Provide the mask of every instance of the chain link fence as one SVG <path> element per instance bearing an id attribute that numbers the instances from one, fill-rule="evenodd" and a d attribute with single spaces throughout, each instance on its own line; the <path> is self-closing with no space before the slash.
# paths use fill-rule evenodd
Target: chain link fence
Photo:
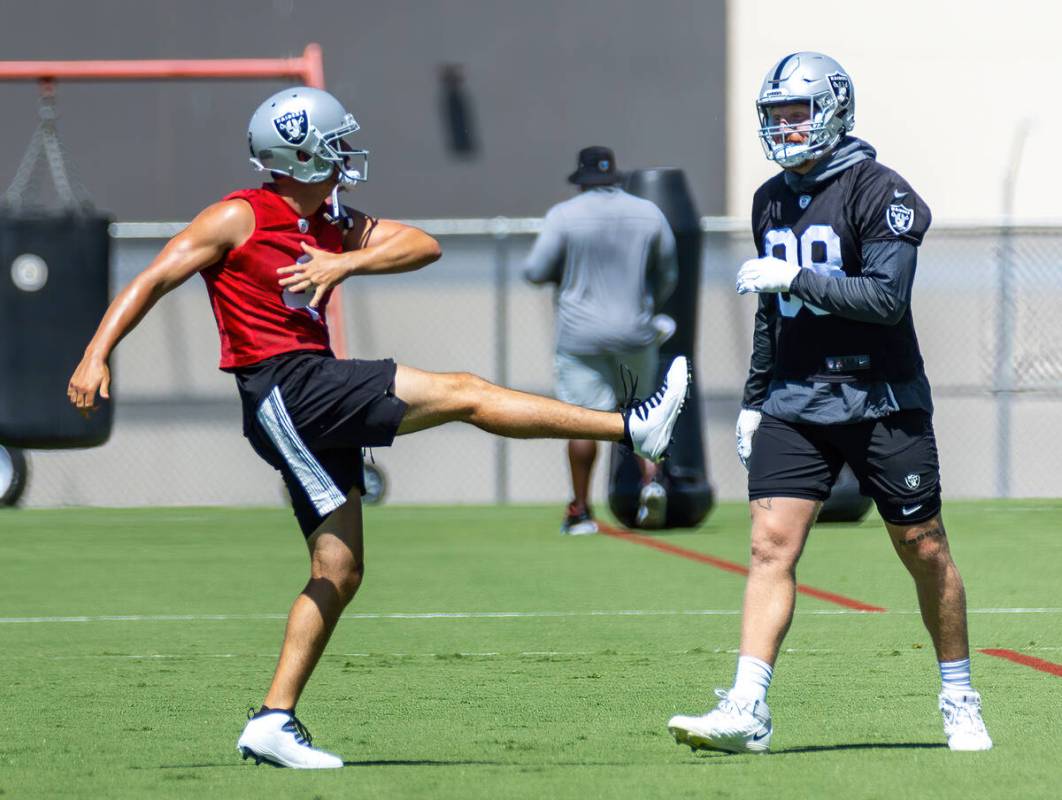
<path id="1" fill-rule="evenodd" d="M 1062 252 L 1062 227 L 937 223 L 922 248 L 912 307 L 933 390 L 946 497 L 1057 496 L 1062 472 Z M 23 501 L 26 506 L 88 505 L 281 504 L 280 478 L 256 457 L 241 436 L 240 408 L 231 376 L 216 371 L 217 334 L 202 282 L 195 278 L 166 298 L 118 349 L 114 358 L 115 433 L 107 446 L 89 451 L 32 452 L 30 481 Z M 520 268 L 540 223 L 538 219 L 422 220 L 416 223 L 441 239 L 445 257 L 420 273 L 350 280 L 344 285 L 345 327 L 349 352 L 365 358 L 392 357 L 401 363 L 436 371 L 469 371 L 523 390 L 548 394 L 552 386 L 552 292 L 525 284 Z M 567 462 L 562 442 L 501 441 L 467 426 L 451 425 L 399 440 L 374 454 L 388 478 L 389 503 L 564 502 L 569 496 Z M 743 499 L 746 477 L 733 452 L 733 427 L 749 357 L 755 299 L 735 295 L 732 282 L 738 264 L 752 253 L 745 220 L 705 218 L 695 364 L 701 391 L 710 477 L 720 499 Z M 120 287 L 145 266 L 180 225 L 131 223 L 114 225 L 113 286 Z M 598 465 L 594 498 L 604 504 L 606 458 Z"/>

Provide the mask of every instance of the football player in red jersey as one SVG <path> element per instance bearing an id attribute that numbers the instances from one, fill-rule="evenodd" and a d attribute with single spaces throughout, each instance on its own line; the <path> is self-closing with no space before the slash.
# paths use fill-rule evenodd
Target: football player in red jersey
<path id="1" fill-rule="evenodd" d="M 625 442 L 640 455 L 655 460 L 663 457 L 686 396 L 689 373 L 685 358 L 676 358 L 657 394 L 618 413 L 593 411 L 497 386 L 469 373 L 430 373 L 385 360 L 335 359 L 330 349 L 324 312 L 331 290 L 348 277 L 413 271 L 440 258 L 439 243 L 418 228 L 343 208 L 338 192 L 365 179 L 367 152 L 348 145 L 359 124 L 332 95 L 317 89 L 296 87 L 272 95 L 253 114 L 248 131 L 253 165 L 271 174 L 273 183 L 232 194 L 202 211 L 113 301 L 68 384 L 69 401 L 86 412 L 110 394 L 108 360 L 113 349 L 162 296 L 198 272 L 205 280 L 221 338 L 221 369 L 233 373 L 244 408 L 244 433 L 257 453 L 283 475 L 309 549 L 311 577 L 291 609 L 278 665 L 260 710 L 249 720 L 237 744 L 244 756 L 288 767 L 330 768 L 344 765 L 340 758 L 312 747 L 309 734 L 295 715 L 295 706 L 342 611 L 360 587 L 363 571 L 361 494 L 364 490 L 361 447 L 388 446 L 396 436 L 454 421 L 467 422 L 494 434 L 517 438 L 587 439 Z"/>

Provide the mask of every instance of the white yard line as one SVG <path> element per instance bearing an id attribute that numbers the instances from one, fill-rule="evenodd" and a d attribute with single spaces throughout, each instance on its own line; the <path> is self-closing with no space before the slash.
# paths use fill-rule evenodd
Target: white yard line
<path id="1" fill-rule="evenodd" d="M 342 620 L 434 620 L 532 618 L 628 617 L 685 616 L 738 616 L 741 612 L 735 609 L 691 609 L 687 610 L 616 610 L 548 611 L 444 612 L 376 613 L 350 613 L 343 615 Z M 287 619 L 286 613 L 262 613 L 256 614 L 158 614 L 10 617 L 0 617 L 0 624 L 126 622 L 246 621 L 270 621 Z M 1015 607 L 1011 608 L 980 608 L 968 609 L 967 614 L 1062 614 L 1062 608 Z M 836 609 L 820 609 L 795 612 L 804 616 L 883 616 L 879 614 L 855 610 Z M 918 610 L 889 610 L 884 615 L 917 615 Z"/>
<path id="2" fill-rule="evenodd" d="M 643 652 L 602 651 L 527 651 L 505 652 L 496 651 L 476 652 L 390 652 L 370 653 L 366 652 L 324 653 L 322 658 L 390 658 L 447 660 L 456 658 L 497 658 L 594 657 L 643 658 L 647 656 L 695 656 L 716 654 L 737 655 L 739 650 L 730 646 L 684 650 Z M 141 654 L 72 654 L 56 655 L 34 654 L 0 654 L 0 660 L 48 660 L 52 661 L 75 660 L 178 660 L 276 658 L 276 652 L 264 653 L 163 653 Z M 783 648 L 786 655 L 841 655 L 880 653 L 889 648 L 834 649 L 830 648 Z M 1062 652 L 1062 646 L 1048 645 L 1030 645 L 1021 647 L 1021 652 Z M 898 650 L 899 655 L 916 654 L 923 657 L 925 648 L 905 648 Z"/>

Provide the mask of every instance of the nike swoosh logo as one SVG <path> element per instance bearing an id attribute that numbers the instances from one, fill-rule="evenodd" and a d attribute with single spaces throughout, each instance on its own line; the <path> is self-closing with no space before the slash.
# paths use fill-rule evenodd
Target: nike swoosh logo
<path id="1" fill-rule="evenodd" d="M 897 190 L 894 190 L 893 195 L 894 199 L 900 199 L 907 196 L 908 192 L 901 192 Z"/>
<path id="2" fill-rule="evenodd" d="M 761 732 L 757 734 L 753 735 L 752 740 L 755 741 L 759 741 L 761 740 L 770 734 L 770 729 L 766 729 Z"/>
<path id="3" fill-rule="evenodd" d="M 910 507 L 905 506 L 901 508 L 901 513 L 905 516 L 909 516 L 917 511 L 921 508 L 923 504 L 920 504 Z"/>

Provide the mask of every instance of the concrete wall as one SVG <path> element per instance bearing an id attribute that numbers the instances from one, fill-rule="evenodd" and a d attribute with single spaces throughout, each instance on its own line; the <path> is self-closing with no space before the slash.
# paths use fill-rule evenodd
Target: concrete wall
<path id="1" fill-rule="evenodd" d="M 687 169 L 703 212 L 721 213 L 724 202 L 725 0 L 660 0 L 650 6 L 633 0 L 603 2 L 450 0 L 442 4 L 405 0 L 371 3 L 352 0 L 172 0 L 166 2 L 44 0 L 3 4 L 0 57 L 7 59 L 246 57 L 299 55 L 310 40 L 323 45 L 327 86 L 346 102 L 363 127 L 356 143 L 371 150 L 371 182 L 360 187 L 352 204 L 380 215 L 403 217 L 538 215 L 567 193 L 564 179 L 574 166 L 577 149 L 594 143 L 615 147 L 620 167 L 675 165 Z M 60 134 L 97 204 L 123 220 L 189 219 L 199 209 L 233 189 L 259 181 L 247 163 L 246 123 L 258 102 L 284 85 L 277 81 L 208 81 L 195 83 L 59 84 Z M 447 155 L 440 112 L 439 65 L 463 63 L 483 150 L 477 159 L 463 160 Z M 4 123 L 0 128 L 0 188 L 7 186 L 36 121 L 36 87 L 0 83 Z"/>

